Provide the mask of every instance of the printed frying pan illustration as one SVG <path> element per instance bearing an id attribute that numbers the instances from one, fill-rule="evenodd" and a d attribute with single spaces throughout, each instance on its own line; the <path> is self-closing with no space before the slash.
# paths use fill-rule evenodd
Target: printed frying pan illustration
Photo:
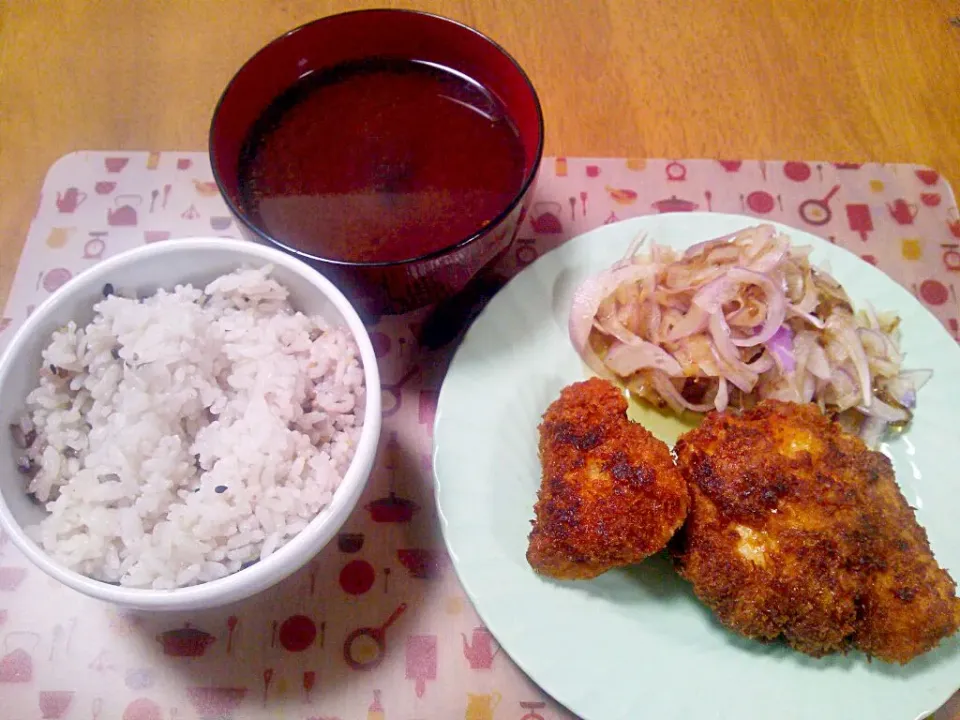
<path id="1" fill-rule="evenodd" d="M 359 628 L 351 632 L 344 641 L 343 654 L 346 663 L 355 670 L 370 670 L 378 666 L 382 661 L 386 651 L 386 630 L 408 609 L 405 602 L 399 605 L 383 624 L 378 627 L 367 627 Z"/>
<path id="2" fill-rule="evenodd" d="M 841 185 L 835 185 L 823 199 L 809 199 L 803 202 L 799 207 L 799 213 L 801 218 L 810 225 L 819 226 L 826 225 L 832 218 L 832 211 L 829 205 L 830 201 L 840 189 Z"/>

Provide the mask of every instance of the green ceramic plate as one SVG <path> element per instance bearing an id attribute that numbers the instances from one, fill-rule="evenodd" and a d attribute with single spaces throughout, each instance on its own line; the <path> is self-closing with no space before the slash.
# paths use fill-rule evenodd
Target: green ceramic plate
<path id="1" fill-rule="evenodd" d="M 602 227 L 572 240 L 527 267 L 495 297 L 472 326 L 453 360 L 440 394 L 435 429 L 434 463 L 437 500 L 445 539 L 458 574 L 481 617 L 513 660 L 550 694 L 578 715 L 593 720 L 650 718 L 829 719 L 914 720 L 941 705 L 960 684 L 960 642 L 955 638 L 904 667 L 868 660 L 860 653 L 815 660 L 781 645 L 750 642 L 722 628 L 661 555 L 630 569 L 612 571 L 590 582 L 562 583 L 542 579 L 529 568 L 524 556 L 540 474 L 536 448 L 539 417 L 564 385 L 584 378 L 584 369 L 567 336 L 567 311 L 573 288 L 585 277 L 611 265 L 641 231 L 658 242 L 680 248 L 757 223 L 756 218 L 692 212 L 646 217 Z M 855 255 L 799 230 L 782 227 L 796 243 L 814 246 L 813 262 L 828 265 L 856 302 L 869 301 L 879 309 L 896 309 L 902 317 L 902 344 L 910 368 L 933 368 L 934 377 L 920 392 L 915 420 L 906 434 L 881 448 L 894 460 L 898 482 L 928 533 L 937 560 L 957 577 L 960 563 L 960 349 L 937 320 L 905 289 Z"/>

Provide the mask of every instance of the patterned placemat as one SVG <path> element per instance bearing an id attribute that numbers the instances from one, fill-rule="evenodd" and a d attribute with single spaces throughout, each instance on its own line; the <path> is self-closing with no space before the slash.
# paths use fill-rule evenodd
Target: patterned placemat
<path id="1" fill-rule="evenodd" d="M 383 376 L 384 433 L 378 461 L 365 495 L 337 539 L 297 575 L 253 599 L 216 611 L 179 615 L 125 613 L 88 599 L 43 576 L 0 536 L 0 715 L 13 720 L 42 717 L 70 720 L 318 719 L 419 720 L 462 717 L 466 720 L 555 720 L 571 717 L 522 674 L 479 621 L 456 579 L 440 538 L 430 479 L 431 430 L 437 395 L 452 347 L 420 344 L 422 314 L 384 319 L 371 329 Z M 548 158 L 516 245 L 499 270 L 509 276 L 552 247 L 598 225 L 648 213 L 699 210 L 740 213 L 777 220 L 820 235 L 856 253 L 911 290 L 960 340 L 960 313 L 955 288 L 960 270 L 960 219 L 951 187 L 933 170 L 915 165 L 740 161 Z M 189 152 L 79 152 L 61 158 L 49 171 L 0 325 L 0 349 L 35 306 L 74 275 L 110 255 L 141 244 L 197 235 L 236 236 L 239 232 L 216 191 L 206 154 Z"/>

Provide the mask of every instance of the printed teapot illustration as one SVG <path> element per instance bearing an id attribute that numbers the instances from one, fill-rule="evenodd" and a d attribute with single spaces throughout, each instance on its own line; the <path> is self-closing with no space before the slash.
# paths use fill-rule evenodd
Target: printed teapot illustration
<path id="1" fill-rule="evenodd" d="M 887 208 L 890 215 L 898 224 L 905 225 L 912 224 L 918 212 L 918 208 L 915 204 L 909 203 L 902 198 L 899 198 L 892 203 L 887 202 Z"/>
<path id="2" fill-rule="evenodd" d="M 13 631 L 6 635 L 3 642 L 3 655 L 0 659 L 0 683 L 17 683 L 28 682 L 32 680 L 34 667 L 32 653 L 36 650 L 40 640 L 40 636 L 34 632 L 22 631 Z"/>
<path id="3" fill-rule="evenodd" d="M 473 628 L 471 640 L 469 642 L 466 634 L 462 633 L 463 651 L 464 656 L 469 662 L 471 669 L 491 669 L 493 659 L 500 649 L 494 640 L 491 633 L 483 626 Z"/>
<path id="4" fill-rule="evenodd" d="M 138 195 L 118 195 L 115 199 L 115 208 L 107 210 L 107 224 L 113 226 L 136 226 L 138 221 L 137 207 L 142 204 L 142 197 Z"/>
<path id="5" fill-rule="evenodd" d="M 57 193 L 56 205 L 59 212 L 64 213 L 73 213 L 87 198 L 87 194 L 74 187 L 70 187 L 65 190 Z"/>

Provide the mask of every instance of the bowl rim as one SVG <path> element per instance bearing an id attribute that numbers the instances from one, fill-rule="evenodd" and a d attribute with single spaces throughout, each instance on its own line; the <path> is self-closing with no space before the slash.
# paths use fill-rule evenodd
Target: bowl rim
<path id="1" fill-rule="evenodd" d="M 335 535 L 354 509 L 366 485 L 376 456 L 381 426 L 381 387 L 377 359 L 368 333 L 354 307 L 329 279 L 303 262 L 279 250 L 246 240 L 220 237 L 188 237 L 141 246 L 111 256 L 75 276 L 39 305 L 16 332 L 0 356 L 0 389 L 15 363 L 19 361 L 27 339 L 45 324 L 51 311 L 71 299 L 69 290 L 99 285 L 124 267 L 149 262 L 163 255 L 186 255 L 203 250 L 219 250 L 237 254 L 237 265 L 253 262 L 281 266 L 305 279 L 340 312 L 358 347 L 363 366 L 365 389 L 364 421 L 354 455 L 329 504 L 309 521 L 308 525 L 267 558 L 222 578 L 195 585 L 167 590 L 125 587 L 96 580 L 69 569 L 54 560 L 28 536 L 13 516 L 2 493 L 0 497 L 0 527 L 7 532 L 16 547 L 38 568 L 63 584 L 88 596 L 129 608 L 157 611 L 191 610 L 218 607 L 247 598 L 277 584 L 309 562 Z M 334 506 L 342 516 L 342 521 L 331 521 Z"/>
<path id="2" fill-rule="evenodd" d="M 301 24 L 276 37 L 261 47 L 243 63 L 231 78 L 220 95 L 211 118 L 208 134 L 208 155 L 214 179 L 223 200 L 233 215 L 245 228 L 263 241 L 307 262 L 324 263 L 342 268 L 380 268 L 399 267 L 436 259 L 458 251 L 485 236 L 513 213 L 523 201 L 538 175 L 543 156 L 545 137 L 544 117 L 541 103 L 536 89 L 523 67 L 505 48 L 485 34 L 466 24 L 441 15 L 420 10 L 400 8 L 371 8 L 355 10 L 324 16 Z M 518 190 L 504 209 L 485 225 L 470 235 L 434 251 L 410 258 L 391 261 L 351 261 L 325 257 L 308 252 L 278 239 L 256 224 L 226 193 L 215 159 L 215 131 L 223 103 L 239 77 L 267 50 L 286 41 L 288 37 L 316 25 L 346 16 L 376 14 L 398 14 L 420 16 L 458 27 L 478 37 L 506 58 L 514 68 L 530 93 L 537 116 L 537 145 L 532 162 Z"/>

